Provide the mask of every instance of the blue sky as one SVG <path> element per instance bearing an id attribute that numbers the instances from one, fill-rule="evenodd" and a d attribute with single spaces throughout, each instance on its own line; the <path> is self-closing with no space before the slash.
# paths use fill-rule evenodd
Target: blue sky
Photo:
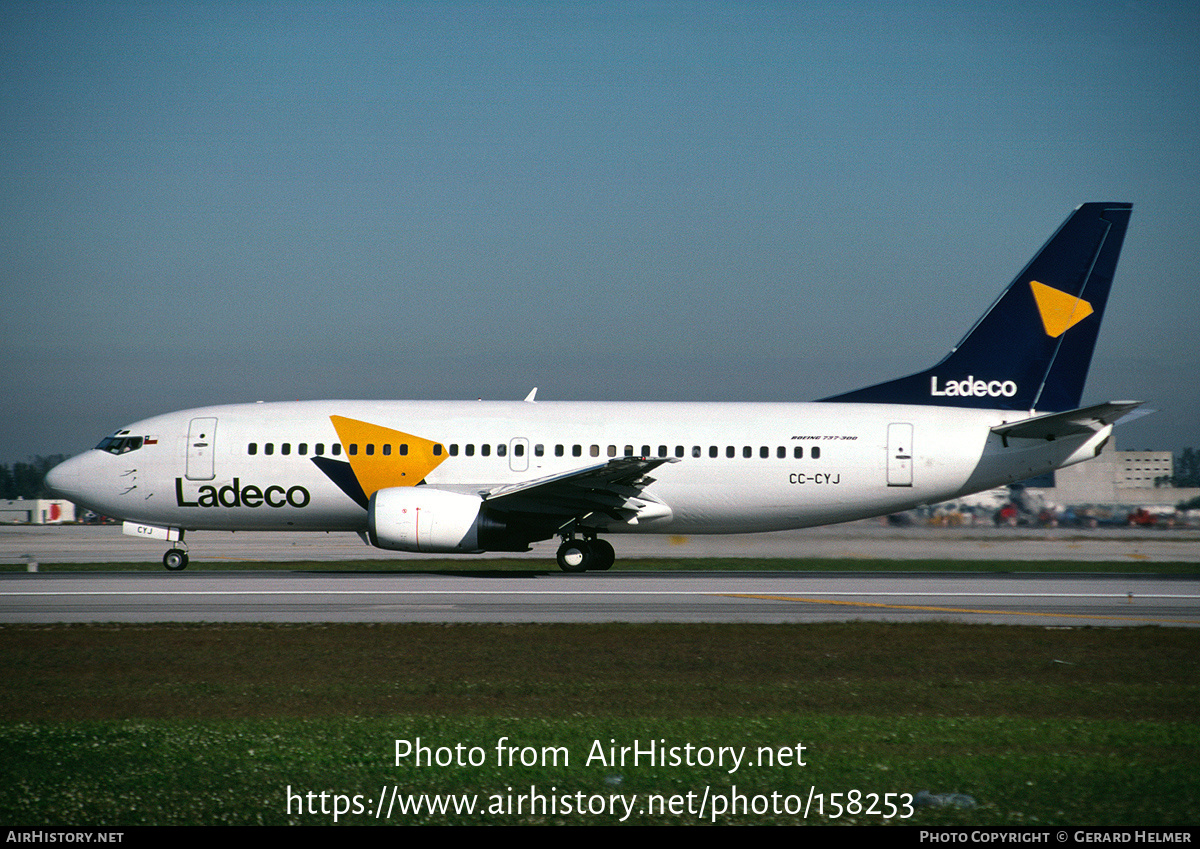
<path id="1" fill-rule="evenodd" d="M 1200 9 L 1191 3 L 223 3 L 0 3 L 0 462 L 85 449 L 119 426 L 156 413 L 213 403 L 304 398 L 521 398 L 536 384 L 540 399 L 808 400 L 919 370 L 943 356 L 1078 202 L 1133 201 L 1135 209 L 1084 401 L 1141 398 L 1160 411 L 1118 432 L 1119 447 L 1173 449 L 1200 444 L 1196 270 L 1200 256 Z"/>

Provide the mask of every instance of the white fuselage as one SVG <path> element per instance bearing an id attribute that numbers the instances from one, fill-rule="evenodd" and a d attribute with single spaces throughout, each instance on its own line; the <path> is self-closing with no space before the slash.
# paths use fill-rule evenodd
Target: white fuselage
<path id="1" fill-rule="evenodd" d="M 1053 441 L 1019 440 L 1003 446 L 990 427 L 1027 418 L 1027 413 L 911 405 L 817 403 L 700 403 L 315 401 L 214 406 L 148 418 L 117 433 L 145 439 L 141 446 L 124 454 L 92 449 L 55 470 L 55 489 L 96 512 L 129 521 L 182 529 L 364 531 L 368 513 L 312 461 L 316 455 L 345 461 L 352 447 L 341 442 L 330 416 L 344 417 L 437 443 L 446 453 L 422 481 L 429 487 L 470 494 L 568 472 L 623 456 L 669 456 L 673 461 L 654 469 L 643 493 L 659 505 L 641 520 L 605 521 L 605 532 L 684 533 L 739 533 L 797 528 L 885 514 L 1019 480 L 1086 458 L 1079 450 L 1091 437 Z M 390 487 L 418 484 L 395 478 Z"/>

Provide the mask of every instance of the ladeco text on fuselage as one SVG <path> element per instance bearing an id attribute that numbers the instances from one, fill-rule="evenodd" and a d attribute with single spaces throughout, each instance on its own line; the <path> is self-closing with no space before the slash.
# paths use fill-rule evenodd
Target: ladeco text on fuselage
<path id="1" fill-rule="evenodd" d="M 232 508 L 243 507 L 254 508 L 262 506 L 277 508 L 288 506 L 296 508 L 304 508 L 310 503 L 311 497 L 309 491 L 303 486 L 295 485 L 286 489 L 279 485 L 268 485 L 265 489 L 253 484 L 241 485 L 239 478 L 235 477 L 231 484 L 218 488 L 212 485 L 203 485 L 197 488 L 196 501 L 188 501 L 184 494 L 182 478 L 176 477 L 175 482 L 177 505 L 181 507 L 221 507 Z"/>

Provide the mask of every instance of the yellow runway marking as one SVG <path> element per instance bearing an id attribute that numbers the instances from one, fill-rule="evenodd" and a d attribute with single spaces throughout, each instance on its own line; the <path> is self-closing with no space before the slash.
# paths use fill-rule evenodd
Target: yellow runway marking
<path id="1" fill-rule="evenodd" d="M 1138 622 L 1151 623 L 1200 624 L 1197 620 L 1160 619 L 1156 618 L 1042 612 L 997 610 L 914 605 L 906 605 L 823 599 L 791 596 L 725 593 L 721 593 L 727 597 L 794 602 L 829 605 L 868 607 L 899 610 L 972 614 L 1057 617 L 1079 619 Z"/>

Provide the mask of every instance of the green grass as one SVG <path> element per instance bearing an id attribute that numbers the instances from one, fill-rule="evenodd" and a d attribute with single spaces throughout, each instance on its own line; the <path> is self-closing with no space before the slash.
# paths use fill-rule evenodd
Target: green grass
<path id="1" fill-rule="evenodd" d="M 825 817 L 812 808 L 808 822 L 880 824 L 885 818 L 850 810 L 835 819 L 831 793 L 963 793 L 976 800 L 973 809 L 919 808 L 893 822 L 926 825 L 1190 824 L 1200 811 L 1193 761 L 1199 741 L 1195 725 L 1074 720 L 1026 720 L 995 718 L 914 719 L 790 716 L 771 718 L 639 720 L 590 717 L 505 719 L 490 717 L 406 717 L 327 720 L 173 721 L 115 721 L 72 724 L 30 723 L 0 726 L 0 750 L 4 751 L 0 816 L 15 824 L 332 824 L 335 794 L 358 799 L 365 812 L 339 817 L 342 823 L 617 823 L 623 813 L 547 815 L 509 809 L 531 787 L 548 796 L 582 795 L 602 802 L 616 793 L 635 801 L 630 823 L 790 823 L 806 821 L 798 812 L 701 813 L 696 803 L 706 791 L 727 801 L 735 792 L 768 803 L 772 793 L 802 804 L 812 787 L 826 798 Z M 731 774 L 728 767 L 586 762 L 602 748 L 661 740 L 666 747 L 748 747 L 740 769 Z M 460 794 L 477 797 L 482 809 L 472 815 L 414 813 L 376 820 L 372 814 L 380 795 L 394 787 L 411 794 Z M 439 747 L 478 747 L 482 765 L 437 767 L 396 759 L 396 740 L 419 741 L 435 753 Z M 759 746 L 793 750 L 801 743 L 806 766 L 759 766 Z M 496 764 L 497 741 L 534 753 L 535 766 Z M 675 813 L 651 809 L 652 797 L 676 797 L 684 807 Z M 326 815 L 306 806 L 309 792 L 328 792 Z M 557 762 L 542 763 L 542 747 L 558 749 Z"/>
<path id="2" fill-rule="evenodd" d="M 1187 825 L 1200 821 L 1200 663 L 1200 631 L 1174 628 L 1049 629 L 1033 627 L 854 623 L 806 625 L 117 625 L 0 626 L 0 821 L 24 825 L 333 822 L 332 814 L 302 812 L 286 791 L 340 794 L 371 809 L 385 787 L 408 793 L 479 794 L 479 805 L 508 805 L 533 786 L 546 795 L 637 796 L 633 823 L 691 823 L 686 793 L 752 797 L 826 795 L 826 817 L 810 814 L 808 822 L 877 823 L 883 819 L 861 813 L 830 818 L 829 793 L 968 793 L 974 808 L 919 808 L 907 824 Z M 733 774 L 717 766 L 586 762 L 594 746 L 663 740 L 669 746 L 748 747 L 805 747 L 806 766 L 743 766 Z M 538 823 L 614 823 L 621 816 L 527 812 L 392 816 L 395 822 Z M 395 764 L 395 741 L 420 739 L 429 747 L 477 746 L 485 755 L 480 766 Z M 504 736 L 517 747 L 562 747 L 570 762 L 496 765 L 495 745 Z M 800 814 L 719 815 L 717 822 L 799 822 Z M 649 812 L 654 795 L 679 797 L 685 813 Z M 377 822 L 362 812 L 339 822 Z"/>

